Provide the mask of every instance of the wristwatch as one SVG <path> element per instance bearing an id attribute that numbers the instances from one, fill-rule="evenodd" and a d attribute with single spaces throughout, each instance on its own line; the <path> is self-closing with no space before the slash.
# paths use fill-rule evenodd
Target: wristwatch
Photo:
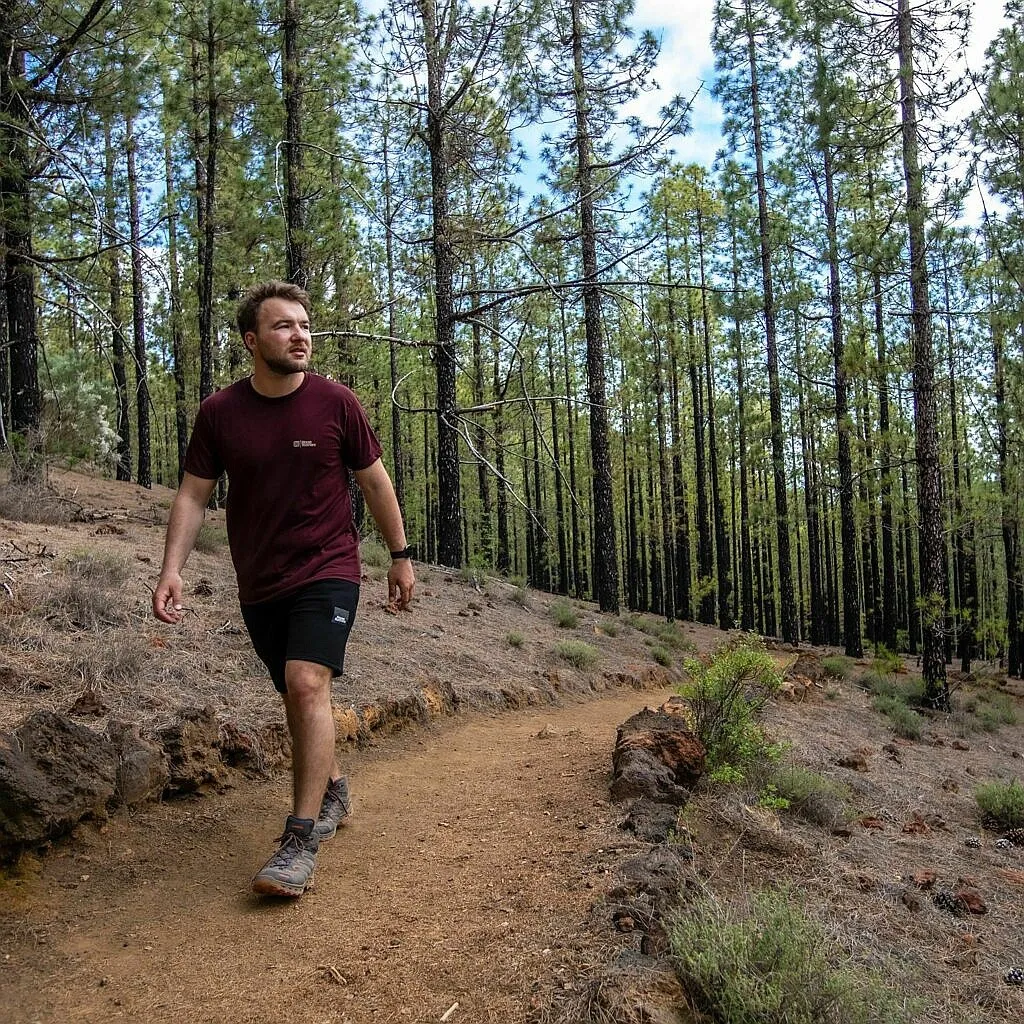
<path id="1" fill-rule="evenodd" d="M 407 546 L 401 550 L 389 552 L 392 560 L 407 559 L 412 559 L 412 552 L 411 547 Z"/>

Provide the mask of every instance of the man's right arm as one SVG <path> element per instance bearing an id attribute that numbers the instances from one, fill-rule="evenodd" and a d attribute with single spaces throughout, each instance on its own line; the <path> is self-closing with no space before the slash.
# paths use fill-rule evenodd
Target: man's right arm
<path id="1" fill-rule="evenodd" d="M 155 616 L 163 622 L 178 623 L 182 617 L 182 582 L 180 573 L 191 552 L 204 519 L 205 510 L 217 480 L 204 479 L 185 472 L 170 511 L 161 573 L 153 597 L 152 607 Z"/>

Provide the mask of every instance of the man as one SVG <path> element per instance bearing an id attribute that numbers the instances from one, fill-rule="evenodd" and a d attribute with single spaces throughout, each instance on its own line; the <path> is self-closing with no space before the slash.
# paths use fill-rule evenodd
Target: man
<path id="1" fill-rule="evenodd" d="M 381 447 L 352 391 L 311 372 L 310 296 L 296 285 L 274 280 L 249 288 L 238 309 L 238 327 L 253 360 L 252 375 L 209 397 L 201 405 L 186 455 L 183 478 L 170 512 L 162 569 L 153 598 L 154 615 L 163 622 L 178 623 L 183 616 L 181 571 L 193 547 L 216 481 L 224 470 L 228 473 L 227 530 L 243 618 L 254 646 L 282 697 L 293 750 L 293 805 L 276 852 L 252 880 L 256 893 L 298 897 L 312 885 L 317 848 L 350 812 L 348 785 L 336 761 L 330 680 L 342 672 L 346 642 L 355 617 L 360 582 L 359 539 L 353 522 L 348 483 L 353 476 L 393 558 L 388 575 L 389 601 L 406 609 L 413 595 L 414 575 L 401 514 L 389 476 L 381 461 Z"/>

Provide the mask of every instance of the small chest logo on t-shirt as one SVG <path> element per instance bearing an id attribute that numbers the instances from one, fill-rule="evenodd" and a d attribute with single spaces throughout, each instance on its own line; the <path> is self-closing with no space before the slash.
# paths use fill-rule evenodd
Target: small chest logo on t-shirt
<path id="1" fill-rule="evenodd" d="M 292 440 L 293 447 L 298 448 L 313 448 L 317 447 L 317 442 L 310 440 L 303 440 Z"/>

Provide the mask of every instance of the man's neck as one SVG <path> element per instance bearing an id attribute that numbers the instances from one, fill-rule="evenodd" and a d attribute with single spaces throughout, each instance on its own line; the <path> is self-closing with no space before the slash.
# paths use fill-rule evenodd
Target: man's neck
<path id="1" fill-rule="evenodd" d="M 305 377 L 304 371 L 287 374 L 281 374 L 269 371 L 262 367 L 255 367 L 250 379 L 254 390 L 263 397 L 275 398 L 289 395 L 301 386 Z"/>

